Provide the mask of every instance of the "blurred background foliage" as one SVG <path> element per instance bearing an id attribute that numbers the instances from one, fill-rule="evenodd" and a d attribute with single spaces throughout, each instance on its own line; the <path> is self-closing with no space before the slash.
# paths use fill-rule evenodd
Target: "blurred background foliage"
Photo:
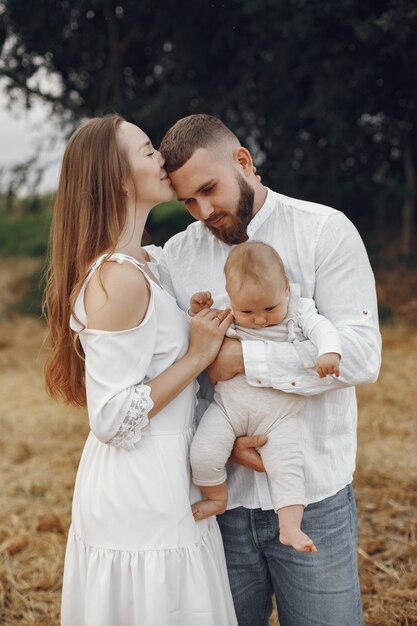
<path id="1" fill-rule="evenodd" d="M 69 133 L 84 118 L 116 110 L 145 129 L 156 145 L 174 120 L 194 112 L 207 112 L 223 118 L 251 151 L 265 184 L 283 193 L 327 204 L 343 210 L 359 228 L 371 254 L 395 242 L 397 255 L 404 260 L 415 261 L 417 125 L 417 6 L 414 0 L 239 0 L 158 0 L 35 0 L 0 0 L 0 75 L 11 102 L 24 102 L 28 109 L 39 98 L 51 108 L 51 122 Z M 44 249 L 52 197 L 17 198 L 24 171 L 18 169 L 3 187 L 0 172 L 0 254 L 25 253 L 41 254 Z M 185 227 L 190 219 L 180 204 L 174 203 L 153 213 L 147 228 L 154 243 L 163 243 L 170 235 Z M 18 222 L 23 230 L 17 241 L 15 237 Z"/>

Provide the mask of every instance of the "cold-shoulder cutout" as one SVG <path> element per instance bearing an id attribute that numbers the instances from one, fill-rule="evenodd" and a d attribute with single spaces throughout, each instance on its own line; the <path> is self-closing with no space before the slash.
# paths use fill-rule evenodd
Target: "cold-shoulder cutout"
<path id="1" fill-rule="evenodd" d="M 111 259 L 103 262 L 98 270 L 94 272 L 86 287 L 84 298 L 84 304 L 88 320 L 87 327 L 101 331 L 116 332 L 129 330 L 139 326 L 145 319 L 151 296 L 149 282 L 141 270 L 131 262 L 122 263 L 117 259 Z"/>

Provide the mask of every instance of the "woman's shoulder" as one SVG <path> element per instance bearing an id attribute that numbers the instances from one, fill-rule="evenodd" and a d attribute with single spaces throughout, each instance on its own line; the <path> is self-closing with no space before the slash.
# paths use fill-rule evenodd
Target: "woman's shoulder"
<path id="1" fill-rule="evenodd" d="M 98 330 L 111 331 L 127 330 L 136 327 L 143 321 L 149 305 L 150 297 L 150 287 L 141 270 L 130 262 L 122 262 L 107 261 L 102 263 L 92 276 L 86 288 L 84 300 L 88 323 L 88 327 Z"/>

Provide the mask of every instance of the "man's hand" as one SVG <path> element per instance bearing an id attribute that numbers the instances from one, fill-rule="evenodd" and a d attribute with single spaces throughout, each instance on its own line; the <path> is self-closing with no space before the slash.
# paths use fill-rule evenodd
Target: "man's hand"
<path id="1" fill-rule="evenodd" d="M 208 368 L 209 377 L 211 382 L 214 384 L 219 381 L 232 379 L 237 374 L 245 374 L 241 342 L 238 340 L 225 337 L 221 348 L 216 358 Z"/>
<path id="2" fill-rule="evenodd" d="M 234 462 L 259 472 L 266 472 L 260 455 L 256 449 L 266 443 L 267 439 L 266 435 L 259 435 L 257 436 L 246 436 L 238 437 L 235 441 L 230 458 Z"/>

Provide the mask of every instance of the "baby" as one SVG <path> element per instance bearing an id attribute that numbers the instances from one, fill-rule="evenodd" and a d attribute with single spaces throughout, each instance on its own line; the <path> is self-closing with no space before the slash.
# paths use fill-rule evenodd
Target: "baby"
<path id="1" fill-rule="evenodd" d="M 218 382 L 215 387 L 214 399 L 201 419 L 191 446 L 191 463 L 194 483 L 200 487 L 206 499 L 192 505 L 194 517 L 198 520 L 224 512 L 227 506 L 226 463 L 238 436 L 266 434 L 269 440 L 259 450 L 269 480 L 272 502 L 279 519 L 280 542 L 302 552 L 317 552 L 314 542 L 300 529 L 305 504 L 304 479 L 300 425 L 300 418 L 306 401 L 301 395 L 285 393 L 270 387 L 256 387 L 249 385 L 242 374 L 229 380 Z M 226 289 L 235 319 L 235 328 L 226 334 L 245 340 L 292 341 L 305 367 L 315 367 L 320 378 L 329 375 L 339 376 L 339 366 L 341 351 L 339 335 L 330 321 L 318 314 L 314 301 L 309 298 L 301 298 L 299 285 L 289 284 L 281 258 L 271 246 L 251 240 L 232 248 L 225 265 Z M 200 292 L 192 295 L 189 313 L 194 315 L 204 308 L 212 307 L 213 301 L 210 292 Z M 315 365 L 302 343 L 308 337 L 318 349 L 318 358 Z"/>

